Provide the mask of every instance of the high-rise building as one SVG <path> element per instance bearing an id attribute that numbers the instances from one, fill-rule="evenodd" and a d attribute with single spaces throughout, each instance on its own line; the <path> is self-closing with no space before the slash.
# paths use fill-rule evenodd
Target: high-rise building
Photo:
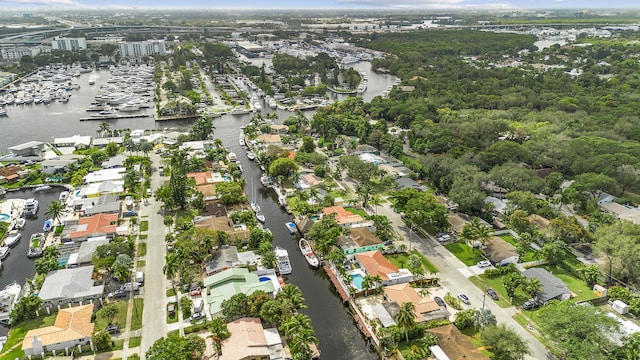
<path id="1" fill-rule="evenodd" d="M 85 38 L 65 38 L 55 37 L 52 41 L 52 49 L 57 50 L 66 50 L 75 52 L 80 50 L 87 49 L 87 44 Z"/>
<path id="2" fill-rule="evenodd" d="M 154 55 L 158 54 L 162 55 L 166 53 L 165 42 L 164 40 L 146 40 L 148 41 L 132 42 L 122 42 L 119 44 L 121 57 L 138 57 Z"/>
<path id="3" fill-rule="evenodd" d="M 13 48 L 2 48 L 1 53 L 3 59 L 8 60 L 12 60 L 17 61 L 21 60 L 24 55 L 34 56 L 38 55 L 41 51 L 41 47 L 15 47 Z"/>

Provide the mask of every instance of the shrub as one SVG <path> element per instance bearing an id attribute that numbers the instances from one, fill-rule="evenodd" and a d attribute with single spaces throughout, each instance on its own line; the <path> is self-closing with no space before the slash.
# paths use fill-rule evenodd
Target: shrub
<path id="1" fill-rule="evenodd" d="M 460 300 L 452 295 L 450 292 L 447 292 L 444 297 L 444 300 L 448 305 L 457 310 L 461 310 L 462 308 L 461 303 L 460 305 Z"/>

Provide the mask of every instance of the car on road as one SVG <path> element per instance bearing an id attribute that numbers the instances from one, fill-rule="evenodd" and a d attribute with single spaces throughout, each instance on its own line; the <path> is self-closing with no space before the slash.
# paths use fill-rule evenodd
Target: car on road
<path id="1" fill-rule="evenodd" d="M 198 312 L 191 315 L 190 320 L 191 322 L 195 322 L 203 319 L 206 317 L 204 313 L 200 312 Z"/>
<path id="2" fill-rule="evenodd" d="M 447 306 L 443 299 L 437 296 L 435 298 L 434 296 L 434 301 L 441 307 L 442 307 L 446 308 Z"/>
<path id="3" fill-rule="evenodd" d="M 201 289 L 200 287 L 192 287 L 189 292 L 190 296 L 200 296 L 202 294 Z"/>
<path id="4" fill-rule="evenodd" d="M 536 300 L 526 300 L 521 306 L 522 309 L 525 310 L 532 310 L 542 305 L 542 303 Z"/>
<path id="5" fill-rule="evenodd" d="M 437 237 L 438 241 L 442 242 L 446 242 L 451 240 L 451 235 L 444 233 L 440 233 L 436 235 L 438 236 Z"/>
<path id="6" fill-rule="evenodd" d="M 111 334 L 116 334 L 120 332 L 120 330 L 119 325 L 115 324 L 116 325 L 108 325 L 105 329 L 105 331 L 109 332 Z"/>
<path id="7" fill-rule="evenodd" d="M 468 297 L 465 294 L 461 293 L 459 295 L 458 293 L 458 298 L 463 302 L 468 305 L 470 305 L 470 301 Z"/>
<path id="8" fill-rule="evenodd" d="M 498 295 L 495 290 L 494 290 L 491 288 L 487 288 L 486 292 L 493 300 L 498 301 L 499 299 Z"/>
<path id="9" fill-rule="evenodd" d="M 106 295 L 110 298 L 124 298 L 128 295 L 127 294 L 124 290 L 120 289 L 118 289 L 114 291 L 107 294 L 109 295 Z"/>
<path id="10" fill-rule="evenodd" d="M 492 265 L 490 261 L 487 260 L 483 260 L 479 262 L 478 261 L 477 265 L 479 268 L 490 267 Z"/>

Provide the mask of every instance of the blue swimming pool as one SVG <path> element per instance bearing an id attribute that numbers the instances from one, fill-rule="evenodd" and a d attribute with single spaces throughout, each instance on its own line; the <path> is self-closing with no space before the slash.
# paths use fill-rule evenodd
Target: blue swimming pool
<path id="1" fill-rule="evenodd" d="M 11 218 L 10 215 L 2 213 L 1 215 L 0 213 L 0 221 L 7 221 Z"/>
<path id="2" fill-rule="evenodd" d="M 353 283 L 357 289 L 362 290 L 362 283 L 364 278 L 363 278 L 362 274 L 358 273 L 357 273 L 349 275 L 351 278 Z"/>

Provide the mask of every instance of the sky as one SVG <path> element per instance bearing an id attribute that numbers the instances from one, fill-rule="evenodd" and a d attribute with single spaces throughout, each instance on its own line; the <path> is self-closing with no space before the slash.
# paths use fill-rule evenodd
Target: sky
<path id="1" fill-rule="evenodd" d="M 208 8 L 231 9 L 387 9 L 392 10 L 415 9 L 436 9 L 467 10 L 494 9 L 563 9 L 640 8 L 640 2 L 636 0 L 484 0 L 296 0 L 161 0 L 16 0 L 0 0 L 0 8 L 51 8 L 55 9 L 74 8 L 166 8 Z"/>

